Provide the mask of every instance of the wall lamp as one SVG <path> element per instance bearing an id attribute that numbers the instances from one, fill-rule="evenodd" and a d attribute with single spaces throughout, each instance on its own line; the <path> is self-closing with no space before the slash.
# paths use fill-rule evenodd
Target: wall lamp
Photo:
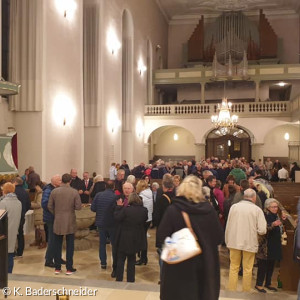
<path id="1" fill-rule="evenodd" d="M 112 55 L 114 55 L 121 47 L 121 43 L 119 41 L 117 36 L 115 32 L 112 28 L 110 28 L 107 33 L 107 46 Z"/>
<path id="2" fill-rule="evenodd" d="M 147 69 L 147 68 L 144 64 L 142 59 L 141 58 L 138 62 L 138 71 L 141 76 L 142 76 L 142 75 Z"/>
<path id="3" fill-rule="evenodd" d="M 75 12 L 77 8 L 77 3 L 73 0 L 56 0 L 56 6 L 59 12 L 63 12 L 64 17 L 67 19 L 72 19 L 74 16 Z"/>
<path id="4" fill-rule="evenodd" d="M 108 114 L 107 121 L 107 125 L 109 132 L 113 133 L 117 132 L 118 128 L 121 126 L 121 122 L 118 117 L 117 113 L 114 111 L 110 111 Z"/>
<path id="5" fill-rule="evenodd" d="M 53 112 L 53 116 L 55 123 L 59 126 L 70 126 L 73 124 L 76 114 L 76 110 L 71 100 L 71 99 L 64 95 L 59 95 L 54 99 Z"/>

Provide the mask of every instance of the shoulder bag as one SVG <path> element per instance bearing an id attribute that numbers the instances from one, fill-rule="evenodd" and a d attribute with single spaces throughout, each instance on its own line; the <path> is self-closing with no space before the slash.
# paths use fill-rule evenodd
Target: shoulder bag
<path id="1" fill-rule="evenodd" d="M 171 237 L 166 237 L 161 255 L 161 259 L 165 262 L 169 264 L 175 264 L 180 263 L 193 257 L 201 254 L 202 250 L 198 242 L 197 237 L 192 228 L 189 216 L 187 213 L 182 211 L 182 215 L 185 221 L 186 227 L 178 231 L 173 233 Z"/>

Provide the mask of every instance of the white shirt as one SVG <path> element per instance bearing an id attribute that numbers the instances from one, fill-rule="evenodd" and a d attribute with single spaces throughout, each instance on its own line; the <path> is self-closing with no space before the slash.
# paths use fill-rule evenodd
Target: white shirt
<path id="1" fill-rule="evenodd" d="M 148 222 L 152 221 L 153 205 L 153 197 L 152 192 L 150 188 L 146 188 L 148 189 L 142 191 L 142 192 L 138 195 L 141 196 L 143 201 L 143 205 L 148 211 L 148 217 L 147 222 Z"/>
<path id="2" fill-rule="evenodd" d="M 281 168 L 278 172 L 278 178 L 281 179 L 288 179 L 289 177 L 289 173 L 285 168 Z"/>
<path id="3" fill-rule="evenodd" d="M 116 179 L 117 171 L 116 167 L 115 166 L 111 166 L 109 170 L 109 176 L 110 180 L 114 180 Z"/>

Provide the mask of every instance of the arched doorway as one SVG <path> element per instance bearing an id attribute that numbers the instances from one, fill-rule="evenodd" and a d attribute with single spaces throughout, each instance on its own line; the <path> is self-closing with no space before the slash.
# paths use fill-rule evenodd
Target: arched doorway
<path id="1" fill-rule="evenodd" d="M 207 137 L 206 142 L 206 157 L 210 157 L 212 156 L 217 157 L 220 159 L 232 159 L 238 157 L 245 157 L 248 162 L 251 158 L 251 139 L 249 135 L 246 131 L 238 127 L 231 130 L 229 134 L 225 135 L 222 135 L 219 130 L 215 129 L 210 132 Z"/>
<path id="2" fill-rule="evenodd" d="M 195 159 L 196 153 L 196 149 L 195 138 L 191 132 L 182 127 L 176 126 L 163 126 L 158 128 L 152 132 L 148 139 L 148 157 L 150 161 L 154 161 L 158 159 L 162 159 L 166 161 L 175 161 L 188 160 Z"/>

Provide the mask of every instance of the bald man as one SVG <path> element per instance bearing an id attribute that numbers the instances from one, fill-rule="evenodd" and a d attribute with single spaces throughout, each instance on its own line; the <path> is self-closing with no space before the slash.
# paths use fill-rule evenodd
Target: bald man
<path id="1" fill-rule="evenodd" d="M 42 200 L 43 216 L 43 220 L 46 224 L 48 229 L 48 244 L 45 259 L 45 266 L 53 268 L 55 267 L 54 262 L 54 238 L 53 229 L 54 217 L 52 213 L 48 210 L 48 203 L 50 195 L 53 189 L 60 186 L 61 184 L 61 176 L 59 175 L 54 175 L 51 179 L 51 183 L 45 186 L 43 190 Z"/>

